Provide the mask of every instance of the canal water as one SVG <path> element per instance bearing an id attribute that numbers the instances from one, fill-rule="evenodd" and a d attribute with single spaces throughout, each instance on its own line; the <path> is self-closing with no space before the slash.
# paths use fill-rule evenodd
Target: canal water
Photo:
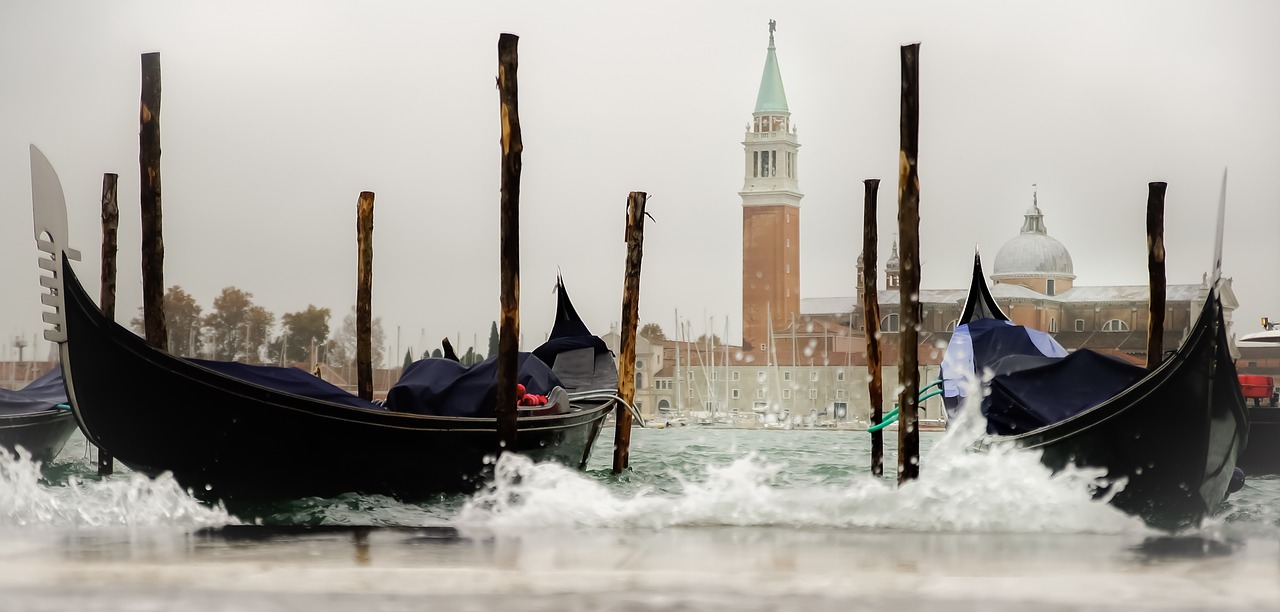
<path id="1" fill-rule="evenodd" d="M 349 610 L 711 610 L 987 610 L 1280 609 L 1280 478 L 1254 478 L 1197 531 L 1163 534 L 1090 498 L 1102 475 L 1081 469 L 1052 475 L 1026 450 L 972 454 L 962 432 L 922 434 L 921 480 L 903 487 L 869 474 L 869 435 L 852 431 L 683 428 L 633 432 L 632 471 L 618 478 L 609 473 L 611 431 L 604 432 L 587 473 L 504 456 L 492 488 L 411 505 L 380 496 L 351 495 L 253 507 L 211 507 L 195 501 L 169 478 L 153 480 L 125 471 L 99 481 L 80 435 L 43 474 L 31 462 L 0 458 L 0 610 Z M 895 472 L 894 434 L 888 433 L 888 472 Z"/>

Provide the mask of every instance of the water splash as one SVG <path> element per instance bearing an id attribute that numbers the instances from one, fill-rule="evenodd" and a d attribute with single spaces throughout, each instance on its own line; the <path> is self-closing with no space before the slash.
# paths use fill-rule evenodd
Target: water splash
<path id="1" fill-rule="evenodd" d="M 0 451 L 0 527 L 25 527 L 175 526 L 194 527 L 225 525 L 236 521 L 223 507 L 209 507 L 195 500 L 168 474 L 152 480 L 139 474 L 124 474 L 98 481 L 82 481 L 74 476 L 69 478 L 65 486 L 48 486 L 42 482 L 40 463 L 32 461 L 29 454 L 20 449 L 18 458 Z"/>
<path id="2" fill-rule="evenodd" d="M 943 439 L 925 457 L 920 479 L 899 487 L 865 473 L 849 473 L 835 482 L 799 482 L 788 471 L 798 467 L 789 457 L 786 464 L 773 463 L 752 452 L 725 465 L 707 465 L 701 474 L 670 473 L 677 485 L 660 489 L 643 482 L 637 487 L 619 489 L 555 464 L 536 464 L 518 455 L 505 455 L 497 462 L 494 483 L 465 502 L 456 519 L 460 525 L 499 530 L 520 530 L 535 527 L 579 527 L 774 526 L 885 529 L 921 531 L 1038 533 L 1114 533 L 1147 531 L 1143 523 L 1093 498 L 1093 491 L 1106 484 L 1104 470 L 1068 469 L 1054 474 L 1040 463 L 1038 452 L 1008 447 L 994 447 L 974 453 L 973 446 L 985 434 L 986 422 L 976 404 L 983 393 L 979 381 L 966 381 L 973 409 L 963 409 Z"/>
<path id="3" fill-rule="evenodd" d="M 771 464 L 752 454 L 724 466 L 708 466 L 705 478 L 698 482 L 677 476 L 680 485 L 674 492 L 660 492 L 643 485 L 638 491 L 619 491 L 556 464 L 535 464 L 520 455 L 506 455 L 498 462 L 495 483 L 466 502 L 456 518 L 459 525 L 503 531 L 545 527 L 578 527 L 773 526 L 896 529 L 919 531 L 1036 533 L 1119 533 L 1145 530 L 1141 522 L 1091 498 L 1088 485 L 1095 484 L 1100 474 L 1070 470 L 1052 476 L 1033 453 L 1011 449 L 995 449 L 986 453 L 931 453 L 926 459 L 928 466 L 919 480 L 898 489 L 869 475 L 858 475 L 849 486 L 786 486 L 779 479 L 782 466 Z"/>

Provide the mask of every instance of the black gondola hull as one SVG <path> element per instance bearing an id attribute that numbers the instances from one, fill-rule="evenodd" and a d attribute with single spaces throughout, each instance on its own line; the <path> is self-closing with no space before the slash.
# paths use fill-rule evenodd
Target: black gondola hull
<path id="1" fill-rule="evenodd" d="M 14 453 L 19 446 L 30 453 L 32 460 L 47 464 L 55 458 L 76 428 L 76 422 L 71 411 L 63 409 L 56 409 L 32 413 L 0 417 L 0 448 Z"/>
<path id="2" fill-rule="evenodd" d="M 89 440 L 132 469 L 154 476 L 167 471 L 199 497 L 236 502 L 257 502 L 314 496 L 327 497 L 349 492 L 390 495 L 405 500 L 425 499 L 436 494 L 474 490 L 490 474 L 499 443 L 496 419 L 413 415 L 355 408 L 285 393 L 231 378 L 155 349 L 130 332 L 103 317 L 78 282 L 69 265 L 64 265 L 66 341 L 61 348 L 68 393 L 76 419 Z M 574 413 L 520 417 L 516 451 L 536 461 L 555 461 L 577 468 L 584 468 L 606 415 L 614 404 L 574 405 Z"/>
<path id="3" fill-rule="evenodd" d="M 1215 291 L 1210 292 L 1193 328 L 1176 352 L 1140 380 L 1099 404 L 1064 419 L 1019 435 L 988 436 L 982 446 L 1013 445 L 1040 451 L 1042 464 L 1057 472 L 1070 466 L 1104 469 L 1106 483 L 1098 489 L 1096 496 L 1158 528 L 1174 530 L 1196 525 L 1221 506 L 1250 433 L 1249 419 L 1228 342 L 1221 303 Z M 976 255 L 971 286 L 960 323 L 967 324 L 974 317 L 1008 320 L 992 299 Z M 1019 402 L 1001 386 L 992 385 L 991 391 L 1007 404 Z"/>

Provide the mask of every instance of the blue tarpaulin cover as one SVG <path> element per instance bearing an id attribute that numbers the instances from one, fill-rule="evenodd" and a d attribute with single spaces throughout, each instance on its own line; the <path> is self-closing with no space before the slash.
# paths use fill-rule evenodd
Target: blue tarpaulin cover
<path id="1" fill-rule="evenodd" d="M 367 401 L 317 377 L 297 368 L 246 364 L 234 362 L 205 360 L 192 358 L 188 361 L 236 379 L 284 392 L 320 400 L 361 408 L 377 410 L 386 410 L 381 406 Z"/>
<path id="2" fill-rule="evenodd" d="M 52 370 L 37 378 L 20 390 L 16 391 L 0 389 L 0 415 L 13 415 L 33 413 L 54 409 L 60 404 L 66 404 L 68 400 L 63 379 L 61 366 L 56 366 Z"/>
<path id="3" fill-rule="evenodd" d="M 1024 433 L 1064 419 L 1099 404 L 1133 384 L 1145 375 L 1144 369 L 1086 349 L 1069 354 L 1047 334 L 1002 320 L 976 319 L 957 328 L 943 361 L 944 403 L 952 415 L 961 406 L 963 377 L 977 373 L 990 372 L 990 394 L 982 399 L 982 412 L 988 419 L 987 430 L 989 434 L 1010 435 Z"/>
<path id="4" fill-rule="evenodd" d="M 1049 363 L 1030 368 L 997 375 L 991 380 L 991 394 L 983 400 L 983 410 L 988 420 L 989 433 L 1010 434 L 1024 433 L 1064 419 L 1099 404 L 1140 380 L 1147 372 L 1142 368 L 1086 349 L 1076 351 L 1062 359 L 1046 359 Z"/>
<path id="5" fill-rule="evenodd" d="M 416 361 L 406 368 L 401 377 L 389 391 L 385 405 L 392 411 L 429 415 L 472 417 L 493 417 L 496 413 L 496 397 L 497 357 L 492 357 L 469 367 L 448 359 L 433 358 Z M 527 393 L 545 395 L 561 384 L 548 366 L 531 353 L 519 353 L 517 382 L 525 386 Z"/>

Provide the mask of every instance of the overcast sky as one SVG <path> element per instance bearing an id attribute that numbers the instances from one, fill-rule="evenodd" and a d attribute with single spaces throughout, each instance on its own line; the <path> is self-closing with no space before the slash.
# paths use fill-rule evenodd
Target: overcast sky
<path id="1" fill-rule="evenodd" d="M 336 328 L 355 296 L 355 205 L 361 189 L 376 192 L 373 313 L 383 320 L 392 349 L 435 347 L 442 336 L 479 334 L 481 347 L 499 314 L 498 235 L 499 145 L 496 45 L 500 32 L 520 34 L 520 110 L 525 148 L 522 186 L 521 321 L 527 349 L 549 331 L 557 267 L 588 324 L 603 334 L 619 318 L 624 260 L 623 225 L 627 191 L 649 191 L 640 317 L 671 330 L 676 309 L 701 333 L 706 317 L 740 340 L 742 144 L 760 81 L 771 18 L 777 20 L 778 55 L 800 150 L 802 296 L 852 296 L 861 237 L 862 178 L 882 178 L 880 224 L 882 263 L 896 229 L 900 44 L 922 42 L 920 155 L 922 285 L 936 289 L 964 287 L 974 244 L 990 259 L 1019 229 L 1036 183 L 1048 231 L 1070 250 L 1079 285 L 1146 284 L 1145 205 L 1148 180 L 1168 180 L 1166 231 L 1169 283 L 1198 283 L 1211 261 L 1218 185 L 1224 167 L 1230 168 L 1224 273 L 1234 277 L 1240 334 L 1256 330 L 1259 315 L 1280 316 L 1280 188 L 1280 2 L 542 2 L 76 2 L 27 0 L 0 7 L 0 330 L 10 337 L 40 330 L 39 286 L 31 228 L 28 143 L 39 145 L 59 172 L 68 201 L 72 244 L 86 255 L 76 270 L 91 288 L 98 285 L 102 172 L 120 174 L 119 320 L 128 321 L 140 303 L 138 124 L 140 53 L 160 51 L 163 73 L 161 132 L 166 285 L 180 284 L 207 310 L 223 286 L 237 285 L 278 316 L 313 304 L 333 309 Z"/>

